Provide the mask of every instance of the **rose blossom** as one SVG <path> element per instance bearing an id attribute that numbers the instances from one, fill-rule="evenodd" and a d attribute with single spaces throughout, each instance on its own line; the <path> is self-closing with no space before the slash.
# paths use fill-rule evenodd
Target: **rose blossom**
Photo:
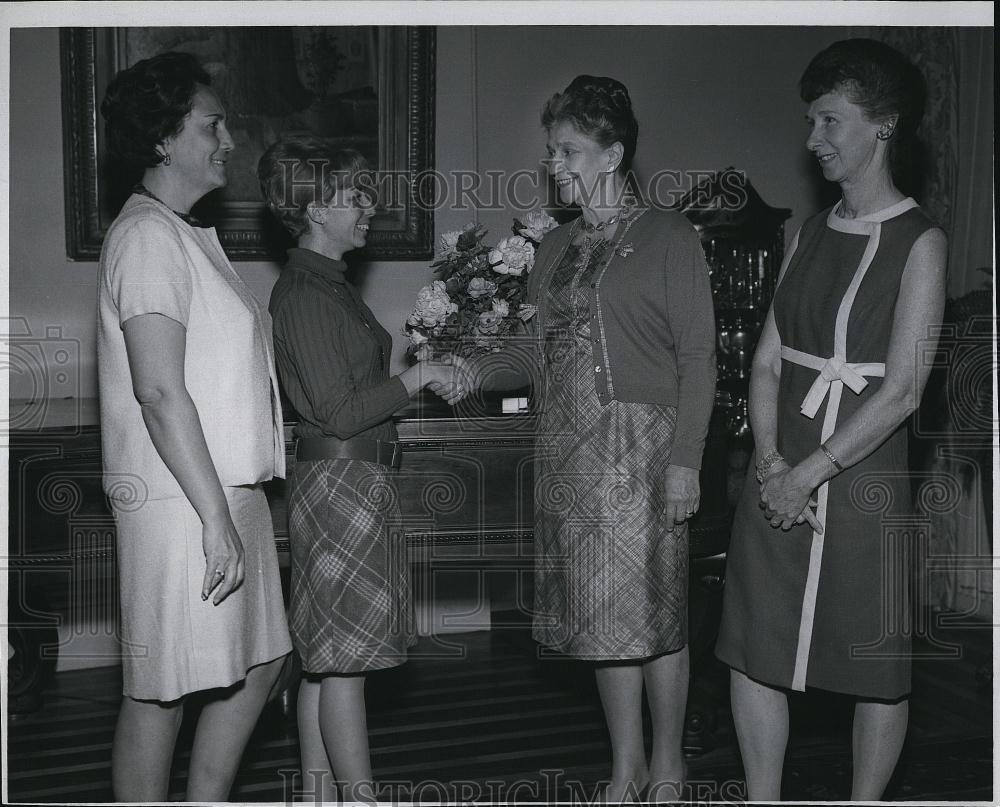
<path id="1" fill-rule="evenodd" d="M 468 294 L 474 298 L 491 295 L 497 290 L 497 284 L 493 282 L 480 277 L 473 277 L 468 284 Z"/>
<path id="2" fill-rule="evenodd" d="M 492 310 L 497 313 L 502 317 L 507 317 L 509 314 L 509 305 L 505 300 L 499 299 L 494 299 L 492 306 Z"/>
<path id="3" fill-rule="evenodd" d="M 418 293 L 417 299 L 412 317 L 418 318 L 424 326 L 434 327 L 444 323 L 449 315 L 458 311 L 458 306 L 448 297 L 444 281 L 436 280 L 429 285 L 422 288 Z"/>
<path id="4" fill-rule="evenodd" d="M 492 335 L 498 333 L 501 322 L 503 318 L 496 310 L 483 311 L 479 316 L 477 323 L 477 330 L 480 334 L 487 335 Z"/>
<path id="5" fill-rule="evenodd" d="M 494 271 L 500 274 L 518 276 L 531 269 L 533 265 L 534 255 L 534 248 L 523 236 L 511 236 L 500 241 L 490 253 L 488 259 Z"/>
<path id="6" fill-rule="evenodd" d="M 524 226 L 519 231 L 520 235 L 535 241 L 540 241 L 546 233 L 558 226 L 558 222 L 548 214 L 541 210 L 533 210 L 528 213 L 523 222 Z"/>

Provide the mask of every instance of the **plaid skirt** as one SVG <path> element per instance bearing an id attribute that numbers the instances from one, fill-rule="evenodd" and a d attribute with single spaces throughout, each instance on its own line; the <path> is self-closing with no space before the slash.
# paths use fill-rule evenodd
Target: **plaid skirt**
<path id="1" fill-rule="evenodd" d="M 396 666 L 406 662 L 407 648 L 416 641 L 404 534 L 396 490 L 390 471 L 383 465 L 356 460 L 298 461 L 293 470 L 289 503 L 289 521 L 291 560 L 291 602 L 289 620 L 292 639 L 306 673 L 357 673 Z"/>

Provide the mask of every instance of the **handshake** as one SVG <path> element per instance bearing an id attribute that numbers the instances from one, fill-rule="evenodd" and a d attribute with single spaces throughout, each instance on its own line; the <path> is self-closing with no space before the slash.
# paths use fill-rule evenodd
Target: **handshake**
<path id="1" fill-rule="evenodd" d="M 452 406 L 477 389 L 478 383 L 476 368 L 472 362 L 456 354 L 441 354 L 420 361 L 410 369 L 417 372 L 419 389 L 428 388 Z"/>

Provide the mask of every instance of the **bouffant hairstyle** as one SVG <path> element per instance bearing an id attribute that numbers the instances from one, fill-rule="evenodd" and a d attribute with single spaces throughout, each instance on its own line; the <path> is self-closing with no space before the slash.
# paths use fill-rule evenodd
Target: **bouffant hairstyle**
<path id="1" fill-rule="evenodd" d="M 546 103 L 541 116 L 542 126 L 548 131 L 560 123 L 568 122 L 606 149 L 618 141 L 623 145 L 623 158 L 616 170 L 624 176 L 630 169 L 637 145 L 638 123 L 633 112 L 632 104 L 628 90 L 622 83 L 612 78 L 581 75 L 575 78 L 562 93 L 555 94 Z"/>
<path id="2" fill-rule="evenodd" d="M 885 43 L 871 39 L 857 38 L 835 42 L 814 57 L 802 75 L 799 85 L 801 99 L 808 104 L 828 92 L 839 91 L 863 109 L 869 120 L 880 121 L 895 115 L 897 119 L 891 136 L 887 141 L 890 163 L 894 177 L 908 169 L 915 155 L 916 131 L 923 116 L 927 86 L 920 71 L 901 53 Z"/>
<path id="3" fill-rule="evenodd" d="M 105 128 L 108 148 L 111 155 L 132 165 L 152 167 L 161 163 L 165 157 L 157 148 L 167 138 L 179 133 L 193 105 L 193 98 L 199 85 L 209 86 L 212 80 L 194 56 L 186 53 L 168 52 L 141 61 L 117 74 L 108 87 L 101 105 L 101 112 L 106 121 Z"/>
<path id="4" fill-rule="evenodd" d="M 374 194 L 366 160 L 361 153 L 353 149 L 337 149 L 328 141 L 309 133 L 295 133 L 285 135 L 266 150 L 258 162 L 257 173 L 263 195 L 271 211 L 296 240 L 308 230 L 308 205 L 328 205 L 340 189 L 356 187 L 362 190 L 374 201 Z"/>

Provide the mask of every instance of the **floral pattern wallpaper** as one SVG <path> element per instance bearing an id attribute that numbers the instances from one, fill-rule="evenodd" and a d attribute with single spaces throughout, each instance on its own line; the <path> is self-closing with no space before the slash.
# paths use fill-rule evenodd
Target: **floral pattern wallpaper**
<path id="1" fill-rule="evenodd" d="M 924 173 L 919 202 L 948 233 L 953 232 L 953 221 L 958 174 L 958 156 L 957 152 L 959 115 L 958 70 L 958 35 L 956 29 L 941 27 L 897 27 L 881 29 L 881 39 L 908 56 L 924 75 L 927 85 L 927 101 L 923 120 L 918 135 L 925 149 L 922 162 Z"/>

